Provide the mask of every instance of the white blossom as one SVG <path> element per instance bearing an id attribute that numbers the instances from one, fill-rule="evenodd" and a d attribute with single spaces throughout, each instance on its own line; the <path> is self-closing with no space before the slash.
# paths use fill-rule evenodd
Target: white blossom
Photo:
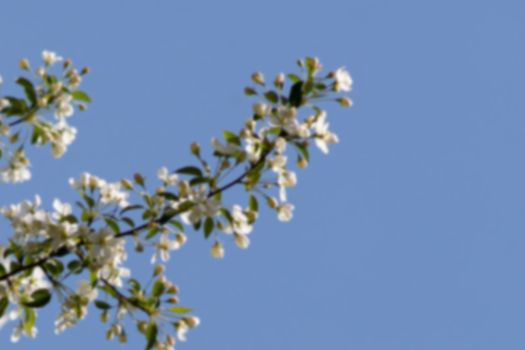
<path id="1" fill-rule="evenodd" d="M 293 215 L 294 205 L 293 205 L 289 203 L 284 203 L 277 208 L 278 218 L 280 221 L 285 222 L 290 221 Z"/>
<path id="2" fill-rule="evenodd" d="M 176 184 L 178 181 L 178 176 L 173 173 L 171 175 L 166 167 L 162 167 L 158 170 L 157 174 L 158 178 L 167 186 L 171 186 Z"/>
<path id="3" fill-rule="evenodd" d="M 45 49 L 42 53 L 42 58 L 45 64 L 48 65 L 53 65 L 58 62 L 63 60 L 64 59 L 60 56 L 59 56 L 54 52 L 46 50 Z"/>
<path id="4" fill-rule="evenodd" d="M 317 146 L 322 152 L 326 154 L 329 152 L 328 145 L 331 144 L 337 144 L 339 141 L 337 135 L 333 133 L 328 130 L 329 125 L 326 121 L 326 114 L 323 110 L 323 112 L 317 116 L 317 121 L 313 124 L 313 128 L 315 131 L 315 142 Z"/>
<path id="5" fill-rule="evenodd" d="M 342 68 L 337 69 L 334 74 L 335 84 L 335 91 L 340 92 L 338 91 L 343 91 L 347 92 L 351 91 L 352 87 L 353 81 L 349 73 L 346 69 L 345 67 L 340 67 Z"/>

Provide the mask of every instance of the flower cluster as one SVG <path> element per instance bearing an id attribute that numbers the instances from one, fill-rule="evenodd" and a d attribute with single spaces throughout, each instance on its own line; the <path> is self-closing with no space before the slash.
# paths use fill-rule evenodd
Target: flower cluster
<path id="1" fill-rule="evenodd" d="M 43 65 L 33 70 L 28 60 L 24 59 L 20 61 L 19 65 L 22 70 L 31 75 L 30 78 L 20 77 L 15 81 L 24 91 L 25 96 L 20 98 L 8 96 L 0 98 L 0 159 L 5 158 L 5 166 L 0 167 L 0 181 L 7 183 L 14 183 L 27 181 L 32 176 L 29 169 L 30 163 L 24 154 L 25 140 L 30 140 L 30 144 L 39 145 L 50 144 L 52 153 L 55 158 L 62 157 L 76 137 L 77 130 L 68 124 L 68 120 L 75 113 L 75 106 L 82 111 L 91 100 L 86 93 L 78 89 L 84 75 L 88 73 L 88 69 L 84 68 L 81 72 L 74 68 L 71 60 L 65 60 L 54 52 L 43 50 L 42 55 Z M 62 62 L 62 74 L 55 74 L 56 66 Z"/>
<path id="2" fill-rule="evenodd" d="M 180 305 L 177 286 L 164 275 L 172 252 L 182 248 L 187 240 L 185 232 L 188 228 L 202 232 L 205 239 L 211 239 L 210 255 L 219 259 L 225 256 L 225 240 L 230 240 L 241 249 L 249 248 L 253 227 L 261 212 L 259 202 L 264 201 L 280 221 L 286 222 L 292 219 L 295 206 L 289 201 L 288 190 L 297 185 L 297 169 L 305 168 L 310 161 L 309 146 L 314 143 L 323 153 L 328 153 L 330 145 L 338 143 L 338 136 L 329 130 L 326 112 L 317 106 L 320 101 L 332 100 L 348 108 L 352 101 L 339 93 L 351 91 L 352 80 L 345 68 L 320 76 L 321 65 L 315 57 L 298 61 L 302 76 L 278 74 L 270 87 L 261 72 L 251 76 L 256 86 L 244 89 L 247 94 L 260 96 L 260 100 L 253 104 L 253 114 L 238 132 L 224 131 L 223 140 L 212 138 L 212 160 L 206 159 L 197 143 L 192 144 L 190 150 L 197 163 L 171 171 L 162 166 L 157 173 L 159 185 L 150 191 L 144 176 L 138 173 L 131 179 L 110 182 L 86 172 L 68 182 L 80 197 L 74 205 L 54 199 L 52 211 L 45 211 L 39 197 L 0 209 L 0 214 L 10 222 L 14 235 L 6 247 L 0 246 L 0 327 L 10 321 L 19 320 L 13 330 L 13 341 L 24 335 L 32 337 L 36 334 L 35 322 L 38 308 L 48 305 L 53 292 L 60 296 L 61 306 L 55 325 L 56 334 L 75 325 L 87 315 L 89 306 L 93 305 L 101 312 L 100 319 L 106 323 L 112 311 L 115 315 L 107 331 L 107 338 L 125 342 L 128 337 L 123 319 L 129 314 L 146 340 L 146 349 L 174 349 L 175 341 L 185 341 L 187 332 L 199 324 L 199 319 L 191 314 L 191 309 Z M 22 120 L 34 126 L 32 139 L 38 144 L 51 143 L 54 155 L 60 156 L 75 137 L 76 130 L 65 122 L 75 112 L 72 103 L 79 99 L 76 88 L 81 77 L 56 53 L 45 51 L 43 55 L 44 67 L 37 68 L 37 74 L 49 80 L 48 70 L 59 62 L 64 62 L 66 83 L 56 87 L 57 79 L 48 87 L 53 95 L 35 106 L 52 107 L 58 122 L 52 125 L 35 116 Z M 127 259 L 126 238 L 133 239 L 136 252 L 151 251 L 152 274 L 150 280 L 142 284 L 132 276 L 132 271 L 124 265 Z M 13 153 L 8 169 L 0 174 L 4 182 L 16 182 L 29 178 L 28 162 L 21 148 Z M 247 194 L 246 204 L 227 203 L 224 193 L 234 186 L 243 187 Z M 78 288 L 73 289 L 64 284 L 71 275 L 77 275 Z M 43 88 L 37 88 L 34 95 L 38 102 L 47 95 Z M 290 162 L 290 151 L 295 151 L 297 163 Z M 21 67 L 29 71 L 29 63 L 23 60 Z M 171 333 L 164 325 L 172 327 Z"/>

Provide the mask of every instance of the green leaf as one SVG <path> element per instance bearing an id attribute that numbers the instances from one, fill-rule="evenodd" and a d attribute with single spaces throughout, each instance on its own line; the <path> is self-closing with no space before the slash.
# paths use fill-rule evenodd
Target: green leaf
<path id="1" fill-rule="evenodd" d="M 24 91 L 28 99 L 31 103 L 32 106 L 36 106 L 37 96 L 33 83 L 27 79 L 22 77 L 19 77 L 16 81 L 16 83 L 24 88 Z"/>
<path id="2" fill-rule="evenodd" d="M 36 312 L 30 308 L 24 308 L 24 316 L 23 329 L 26 334 L 31 334 L 31 332 L 35 324 L 36 320 Z"/>
<path id="3" fill-rule="evenodd" d="M 300 81 L 296 83 L 295 83 L 290 90 L 289 100 L 291 105 L 297 107 L 298 107 L 302 104 L 303 100 L 303 96 L 302 87 L 303 83 L 304 82 Z"/>
<path id="4" fill-rule="evenodd" d="M 208 177 L 196 177 L 192 179 L 191 178 L 190 183 L 189 181 L 190 186 L 194 186 L 199 184 L 208 183 L 212 180 Z"/>
<path id="5" fill-rule="evenodd" d="M 37 290 L 31 294 L 31 297 L 32 301 L 23 303 L 25 307 L 26 306 L 32 308 L 39 308 L 44 306 L 48 304 L 51 299 L 51 295 L 48 289 L 39 289 Z"/>
<path id="6" fill-rule="evenodd" d="M 179 197 L 175 194 L 171 192 L 161 192 L 157 194 L 169 200 L 174 201 L 178 201 L 179 199 Z"/>
<path id="7" fill-rule="evenodd" d="M 296 147 L 298 151 L 307 162 L 309 162 L 309 155 L 308 144 L 306 143 L 293 143 L 295 147 Z"/>
<path id="8" fill-rule="evenodd" d="M 294 74 L 288 74 L 288 79 L 292 81 L 294 83 L 300 82 L 301 81 L 300 77 Z"/>
<path id="9" fill-rule="evenodd" d="M 273 103 L 277 103 L 279 101 L 279 97 L 277 93 L 273 91 L 269 90 L 271 91 L 267 91 L 264 95 L 269 101 Z"/>
<path id="10" fill-rule="evenodd" d="M 198 167 L 192 166 L 188 166 L 186 167 L 182 167 L 175 171 L 176 173 L 188 175 L 193 175 L 199 177 L 203 177 L 202 171 Z"/>
<path id="11" fill-rule="evenodd" d="M 125 213 L 126 212 L 134 210 L 142 209 L 145 208 L 141 205 L 129 205 L 121 210 L 120 213 L 121 215 Z"/>
<path id="12" fill-rule="evenodd" d="M 14 97 L 8 96 L 3 98 L 7 99 L 9 102 L 9 107 L 3 109 L 1 112 L 7 116 L 20 115 L 26 114 L 29 110 L 29 108 L 25 100 L 16 98 Z"/>
<path id="13" fill-rule="evenodd" d="M 104 310 L 108 310 L 112 308 L 113 307 L 109 304 L 101 300 L 95 300 L 95 306 L 99 309 Z"/>
<path id="14" fill-rule="evenodd" d="M 174 307 L 169 309 L 169 310 L 171 313 L 180 314 L 184 314 L 188 313 L 192 311 L 192 309 L 187 307 L 177 306 L 179 307 Z"/>
<path id="15" fill-rule="evenodd" d="M 212 217 L 207 217 L 204 223 L 204 230 L 205 238 L 207 238 L 210 236 L 214 229 L 215 223 Z"/>
<path id="16" fill-rule="evenodd" d="M 78 90 L 71 93 L 72 98 L 77 101 L 83 101 L 81 102 L 91 103 L 92 101 L 92 100 L 89 95 L 86 92 Z"/>
<path id="17" fill-rule="evenodd" d="M 1 299 L 0 300 L 0 319 L 3 316 L 9 304 L 9 302 L 7 296 L 6 296 Z"/>
<path id="18" fill-rule="evenodd" d="M 82 262 L 78 260 L 74 260 L 70 262 L 69 262 L 67 266 L 70 271 L 74 273 L 79 273 L 81 270 L 82 266 Z"/>
<path id="19" fill-rule="evenodd" d="M 240 146 L 241 145 L 241 141 L 238 135 L 230 131 L 226 130 L 224 130 L 223 133 L 224 138 L 228 143 L 232 143 Z"/>
<path id="20" fill-rule="evenodd" d="M 120 232 L 120 228 L 118 224 L 115 220 L 106 217 L 105 219 L 104 219 L 107 225 L 117 234 L 121 233 Z"/>
<path id="21" fill-rule="evenodd" d="M 259 207 L 258 202 L 256 197 L 252 194 L 249 198 L 249 207 L 252 211 L 257 212 L 258 212 Z"/>
<path id="22" fill-rule="evenodd" d="M 164 293 L 165 289 L 165 285 L 161 280 L 157 280 L 154 284 L 152 288 L 152 292 L 151 293 L 152 297 L 157 298 L 158 298 Z"/>
<path id="23" fill-rule="evenodd" d="M 150 322 L 146 330 L 146 339 L 147 341 L 146 350 L 150 350 L 154 347 L 157 340 L 158 330 L 157 324 L 153 321 L 150 321 Z"/>

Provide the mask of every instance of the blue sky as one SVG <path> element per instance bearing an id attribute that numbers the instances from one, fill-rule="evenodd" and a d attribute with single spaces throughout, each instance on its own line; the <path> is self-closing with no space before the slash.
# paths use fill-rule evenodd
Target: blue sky
<path id="1" fill-rule="evenodd" d="M 64 1 L 5 2 L 0 17 L 0 71 L 6 82 L 17 77 L 16 63 L 21 56 L 36 60 L 43 49 L 52 49 L 93 70 L 84 86 L 93 96 L 94 104 L 72 122 L 80 129 L 77 140 L 64 158 L 54 162 L 47 151 L 33 155 L 33 182 L 16 186 L 4 186 L 2 205 L 40 194 L 48 205 L 56 197 L 73 201 L 74 193 L 67 187 L 67 179 L 86 170 L 115 181 L 139 170 L 152 177 L 160 166 L 177 167 L 188 163 L 187 146 L 194 140 L 206 145 L 225 128 L 237 129 L 249 114 L 251 101 L 241 93 L 252 72 L 259 69 L 271 75 L 292 70 L 296 59 L 308 55 L 319 56 L 327 69 L 345 65 L 354 77 L 354 109 L 329 109 L 332 127 L 342 140 L 326 158 L 315 152 L 310 168 L 299 174 L 299 185 L 289 195 L 297 207 L 293 221 L 284 225 L 268 213 L 258 222 L 249 251 L 240 251 L 231 245 L 223 261 L 212 260 L 208 253 L 209 244 L 196 235 L 170 262 L 170 275 L 181 287 L 182 302 L 195 308 L 203 323 L 178 349 L 301 349 L 410 350 L 523 349 L 525 345 L 525 254 L 524 185 L 525 109 L 522 100 L 525 54 L 523 46 L 525 3 L 518 1 L 335 1 L 165 1 L 91 2 L 83 4 Z M 106 341 L 95 311 L 83 323 L 59 336 L 54 336 L 52 322 L 58 311 L 55 303 L 39 320 L 39 338 L 11 346 L 6 330 L 0 332 L 1 349 L 121 349 L 120 344 Z M 132 336 L 128 349 L 143 349 L 143 339 Z M 134 262 L 136 269 L 149 262 Z"/>

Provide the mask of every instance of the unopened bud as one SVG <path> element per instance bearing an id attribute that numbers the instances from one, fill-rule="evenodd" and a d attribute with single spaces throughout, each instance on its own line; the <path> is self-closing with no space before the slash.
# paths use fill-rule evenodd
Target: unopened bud
<path id="1" fill-rule="evenodd" d="M 184 245 L 186 243 L 187 239 L 187 238 L 184 234 L 180 233 L 177 233 L 175 237 L 176 242 L 180 244 L 180 245 Z"/>
<path id="2" fill-rule="evenodd" d="M 345 96 L 344 97 L 338 98 L 337 101 L 341 106 L 346 107 L 351 107 L 353 105 L 353 101 L 349 98 Z"/>
<path id="3" fill-rule="evenodd" d="M 200 147 L 198 143 L 195 142 L 191 144 L 191 153 L 196 156 L 199 156 L 200 154 Z"/>
<path id="4" fill-rule="evenodd" d="M 140 321 L 138 322 L 137 323 L 137 327 L 139 331 L 139 332 L 144 333 L 146 332 L 148 325 L 146 321 Z"/>
<path id="5" fill-rule="evenodd" d="M 173 297 L 168 298 L 167 302 L 171 304 L 177 304 L 179 303 L 179 299 L 177 297 L 173 296 Z"/>
<path id="6" fill-rule="evenodd" d="M 132 190 L 133 189 L 133 185 L 131 181 L 127 179 L 122 179 L 121 181 L 121 185 L 124 189 L 128 190 Z"/>
<path id="7" fill-rule="evenodd" d="M 138 253 L 142 253 L 144 250 L 144 246 L 141 242 L 137 242 L 135 245 L 135 251 Z"/>
<path id="8" fill-rule="evenodd" d="M 298 167 L 302 169 L 306 168 L 308 166 L 308 162 L 304 158 L 300 157 L 297 162 Z"/>
<path id="9" fill-rule="evenodd" d="M 30 69 L 30 64 L 28 60 L 26 59 L 21 59 L 19 62 L 19 66 L 22 70 L 26 70 L 26 71 Z"/>
<path id="10" fill-rule="evenodd" d="M 166 342 L 168 345 L 173 347 L 174 346 L 176 342 L 174 337 L 170 335 L 169 334 L 166 338 Z"/>
<path id="11" fill-rule="evenodd" d="M 172 294 L 177 294 L 179 291 L 176 285 L 172 285 L 167 289 L 167 293 Z"/>
<path id="12" fill-rule="evenodd" d="M 165 271 L 165 269 L 164 265 L 162 265 L 158 264 L 160 265 L 156 265 L 154 269 L 154 276 L 157 276 Z"/>
<path id="13" fill-rule="evenodd" d="M 253 73 L 251 77 L 254 82 L 261 85 L 264 85 L 265 83 L 264 75 L 260 72 Z"/>
<path id="14" fill-rule="evenodd" d="M 101 322 L 106 323 L 109 317 L 109 315 L 107 311 L 105 311 L 100 314 L 100 318 Z"/>
<path id="15" fill-rule="evenodd" d="M 285 75 L 283 73 L 279 73 L 276 77 L 274 83 L 275 86 L 281 90 L 284 85 L 285 79 Z"/>
<path id="16" fill-rule="evenodd" d="M 66 69 L 67 69 L 72 66 L 72 63 L 71 59 L 66 59 L 63 64 L 63 68 Z"/>
<path id="17" fill-rule="evenodd" d="M 87 109 L 87 105 L 82 103 L 78 105 L 79 110 L 81 111 L 85 111 Z"/>
<path id="18" fill-rule="evenodd" d="M 222 259 L 224 256 L 224 249 L 221 243 L 217 239 L 213 245 L 210 251 L 210 252 L 212 256 L 213 257 L 217 259 Z"/>
<path id="19" fill-rule="evenodd" d="M 250 87 L 247 87 L 244 89 L 244 93 L 248 96 L 250 96 L 257 95 L 257 94 L 256 90 Z"/>
<path id="20" fill-rule="evenodd" d="M 125 332 L 124 331 L 120 333 L 119 338 L 119 342 L 123 344 L 127 342 L 127 336 Z"/>
<path id="21" fill-rule="evenodd" d="M 46 73 L 46 72 L 45 68 L 41 67 L 38 67 L 36 71 L 36 74 L 40 77 L 44 77 Z"/>
<path id="22" fill-rule="evenodd" d="M 90 68 L 89 67 L 85 67 L 81 70 L 80 75 L 85 75 L 89 73 L 90 72 Z"/>
<path id="23" fill-rule="evenodd" d="M 182 319 L 185 324 L 190 328 L 193 328 L 199 325 L 200 324 L 200 320 L 198 317 L 192 316 L 187 316 L 189 317 L 185 317 Z"/>
<path id="24" fill-rule="evenodd" d="M 255 103 L 253 106 L 253 110 L 255 114 L 261 117 L 264 117 L 268 112 L 268 107 L 266 104 L 259 102 L 260 103 Z"/>
<path id="25" fill-rule="evenodd" d="M 267 203 L 270 208 L 275 209 L 278 205 L 278 201 L 273 197 L 267 197 Z"/>

